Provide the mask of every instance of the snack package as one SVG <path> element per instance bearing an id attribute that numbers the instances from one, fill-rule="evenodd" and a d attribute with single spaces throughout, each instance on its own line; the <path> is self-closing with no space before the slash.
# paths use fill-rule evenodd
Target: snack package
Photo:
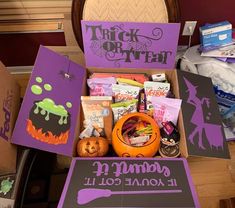
<path id="1" fill-rule="evenodd" d="M 140 89 L 141 88 L 133 86 L 127 85 L 121 85 L 115 84 L 112 86 L 113 96 L 116 104 L 116 102 L 124 102 L 130 100 L 137 99 L 139 95 Z"/>
<path id="2" fill-rule="evenodd" d="M 110 96 L 81 96 L 82 107 L 83 111 L 84 119 L 83 125 L 84 129 L 80 135 L 80 138 L 83 138 L 92 136 L 101 137 L 99 136 L 106 137 L 111 143 L 111 139 L 113 119 L 111 105 L 112 101 L 112 97 Z"/>
<path id="3" fill-rule="evenodd" d="M 117 78 L 117 80 L 118 84 L 123 85 L 129 85 L 138 87 L 143 88 L 144 86 L 145 85 L 141 83 L 131 79 L 121 78 Z"/>
<path id="4" fill-rule="evenodd" d="M 91 74 L 90 78 L 100 78 L 109 77 L 122 78 L 134 80 L 139 83 L 144 84 L 144 82 L 149 80 L 149 76 L 148 78 L 147 74 L 140 74 L 134 73 L 130 74 L 120 73 L 95 73 Z"/>
<path id="5" fill-rule="evenodd" d="M 114 123 L 115 123 L 123 116 L 129 113 L 137 112 L 137 104 L 138 100 L 136 99 L 132 99 L 134 100 L 123 102 L 122 102 L 111 104 L 111 106 L 113 113 L 114 119 Z"/>
<path id="6" fill-rule="evenodd" d="M 84 130 L 80 133 L 79 137 L 80 139 L 94 137 L 99 137 L 100 135 L 100 134 L 91 123 L 89 123 Z"/>
<path id="7" fill-rule="evenodd" d="M 179 112 L 181 105 L 182 100 L 181 99 L 177 99 L 161 97 L 152 97 L 151 100 L 153 106 L 154 112 L 153 110 L 153 115 L 154 119 L 161 128 L 162 126 L 162 122 L 172 121 L 175 126 L 177 123 Z"/>
<path id="8" fill-rule="evenodd" d="M 105 78 L 92 78 L 87 80 L 87 83 L 89 87 L 90 91 L 90 96 L 112 96 L 112 85 L 115 84 L 116 84 L 116 79 L 113 77 L 107 77 Z"/>
<path id="9" fill-rule="evenodd" d="M 157 73 L 159 74 L 155 74 L 151 75 L 152 81 L 157 82 L 167 82 L 166 76 L 165 73 Z"/>
<path id="10" fill-rule="evenodd" d="M 170 83 L 166 83 L 156 82 L 155 82 L 148 81 L 144 82 L 144 87 L 146 98 L 146 106 L 147 110 L 150 110 L 152 107 L 151 98 L 152 96 L 159 97 L 166 97 L 168 92 L 169 92 L 170 88 Z"/>
<path id="11" fill-rule="evenodd" d="M 138 108 L 140 113 L 145 113 L 146 107 L 145 95 L 142 91 L 140 94 L 139 108 L 138 106 Z"/>

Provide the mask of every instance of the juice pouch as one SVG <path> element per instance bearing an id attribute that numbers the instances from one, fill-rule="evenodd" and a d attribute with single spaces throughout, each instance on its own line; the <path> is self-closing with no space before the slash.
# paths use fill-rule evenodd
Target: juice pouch
<path id="1" fill-rule="evenodd" d="M 112 85 L 115 84 L 116 84 L 116 79 L 113 77 L 108 77 L 104 78 L 92 78 L 87 80 L 87 83 L 89 87 L 90 91 L 90 95 L 93 96 L 112 96 Z"/>
<path id="2" fill-rule="evenodd" d="M 83 126 L 85 129 L 89 126 L 92 125 L 92 126 L 96 131 L 96 132 L 100 134 L 96 136 L 106 137 L 111 143 L 111 139 L 113 119 L 111 105 L 112 101 L 112 97 L 110 96 L 81 96 L 81 98 L 83 113 L 84 119 Z"/>
<path id="3" fill-rule="evenodd" d="M 130 100 L 132 100 L 138 98 L 140 90 L 140 88 L 138 87 L 127 85 L 122 85 L 114 84 L 112 87 L 113 95 L 115 100 L 115 104 L 117 102 L 124 102 Z"/>
<path id="4" fill-rule="evenodd" d="M 177 99 L 161 97 L 152 97 L 151 99 L 154 111 L 153 114 L 154 119 L 161 128 L 162 126 L 162 122 L 172 121 L 176 126 L 177 123 L 179 112 L 181 105 L 182 100 L 181 99 Z"/>

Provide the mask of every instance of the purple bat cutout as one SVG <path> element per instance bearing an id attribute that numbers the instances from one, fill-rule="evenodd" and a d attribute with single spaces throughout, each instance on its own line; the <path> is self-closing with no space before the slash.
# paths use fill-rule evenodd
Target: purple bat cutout
<path id="1" fill-rule="evenodd" d="M 211 124 L 213 123 L 208 123 L 204 120 L 203 109 L 203 105 L 205 102 L 207 106 L 209 109 L 210 103 L 210 99 L 205 97 L 201 98 L 197 97 L 197 86 L 195 86 L 184 77 L 183 78 L 185 83 L 187 87 L 187 91 L 185 92 L 189 92 L 189 97 L 188 95 L 187 103 L 190 104 L 195 107 L 195 109 L 192 115 L 191 119 L 191 123 L 195 125 L 196 125 L 195 129 L 191 132 L 188 138 L 188 139 L 194 146 L 194 140 L 196 135 L 198 134 L 198 146 L 199 148 L 204 150 L 206 149 L 203 144 L 203 138 L 202 134 L 204 129 L 206 135 L 205 139 L 206 138 L 211 148 L 213 147 L 211 146 L 217 147 L 215 148 L 222 147 L 223 149 L 223 138 L 222 129 L 221 125 Z M 208 115 L 206 120 L 210 120 Z"/>
<path id="2" fill-rule="evenodd" d="M 112 191 L 108 189 L 107 189 L 87 188 L 86 189 L 82 189 L 78 191 L 77 199 L 77 203 L 81 205 L 84 204 L 86 204 L 96 199 L 104 197 L 109 197 L 112 195 L 128 195 L 135 194 L 133 195 L 142 194 L 159 194 L 180 193 L 183 191 L 179 189 L 177 190 L 152 190 L 134 191 Z"/>

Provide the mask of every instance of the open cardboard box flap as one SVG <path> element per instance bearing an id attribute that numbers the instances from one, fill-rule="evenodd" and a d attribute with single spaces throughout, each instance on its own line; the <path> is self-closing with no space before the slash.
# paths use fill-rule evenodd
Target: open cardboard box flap
<path id="1" fill-rule="evenodd" d="M 214 157 L 223 158 L 230 158 L 230 157 L 221 119 L 219 112 L 218 107 L 215 96 L 211 79 L 203 76 L 197 75 L 190 73 L 181 71 L 177 71 L 178 82 L 179 90 L 179 96 L 182 100 L 182 113 L 184 128 L 185 135 L 187 143 L 188 154 L 196 156 Z"/>
<path id="2" fill-rule="evenodd" d="M 134 160 L 131 158 L 104 157 L 102 158 L 73 158 L 66 181 L 58 206 L 58 208 L 63 208 L 78 207 L 82 208 L 95 207 L 137 207 L 141 208 L 152 207 L 190 207 L 199 208 L 200 206 L 192 181 L 186 159 L 182 158 L 175 158 L 171 159 L 167 158 L 162 159 L 154 158 L 137 158 Z"/>
<path id="3" fill-rule="evenodd" d="M 166 73 L 167 78 L 171 85 L 171 89 L 177 98 L 182 99 L 182 103 L 181 110 L 179 115 L 178 124 L 179 131 L 181 136 L 180 145 L 181 157 L 195 156 L 199 156 L 223 158 L 230 158 L 227 144 L 225 138 L 222 124 L 212 85 L 211 79 L 203 76 L 177 70 L 148 69 L 122 69 L 88 68 L 88 75 L 95 72 L 118 73 L 144 73 L 149 75 L 159 73 Z"/>
<path id="4" fill-rule="evenodd" d="M 168 79 L 171 84 L 171 89 L 177 98 L 182 99 L 182 107 L 179 116 L 178 125 L 181 136 L 180 148 L 182 157 L 187 157 L 190 155 L 199 156 L 229 158 L 229 154 L 217 105 L 214 94 L 212 83 L 210 79 L 202 76 L 176 70 L 173 70 L 175 62 L 180 25 L 177 23 L 169 23 L 165 24 L 159 23 L 144 23 L 122 22 L 83 21 L 82 22 L 82 27 L 85 58 L 87 65 L 88 71 L 92 73 L 97 71 L 102 72 L 118 73 L 122 72 L 129 73 L 145 73 L 150 75 L 156 73 L 162 72 L 166 73 Z M 117 69 L 109 69 L 113 67 Z"/>
<path id="5" fill-rule="evenodd" d="M 10 143 L 11 137 L 15 122 L 18 113 L 20 102 L 20 89 L 18 85 L 14 79 L 7 70 L 4 65 L 0 61 L 0 107 L 1 111 L 0 116 L 0 151 L 2 155 L 0 158 L 0 173 L 14 173 L 16 170 L 16 166 L 17 150 L 16 146 L 15 146 Z"/>

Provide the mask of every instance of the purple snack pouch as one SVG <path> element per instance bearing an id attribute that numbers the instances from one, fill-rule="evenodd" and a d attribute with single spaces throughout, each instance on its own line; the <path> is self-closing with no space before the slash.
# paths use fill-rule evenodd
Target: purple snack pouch
<path id="1" fill-rule="evenodd" d="M 112 85 L 115 84 L 116 84 L 116 78 L 112 77 L 108 77 L 106 78 L 92 78 L 87 80 L 87 83 L 89 87 L 90 91 L 90 96 L 112 96 Z"/>
<path id="2" fill-rule="evenodd" d="M 177 125 L 177 123 L 179 112 L 181 105 L 182 100 L 180 99 L 169 98 L 163 97 L 157 97 L 153 96 L 151 99 L 152 104 L 154 109 L 153 115 L 154 119 L 161 128 L 162 126 L 162 122 L 171 121 L 176 125 Z"/>

